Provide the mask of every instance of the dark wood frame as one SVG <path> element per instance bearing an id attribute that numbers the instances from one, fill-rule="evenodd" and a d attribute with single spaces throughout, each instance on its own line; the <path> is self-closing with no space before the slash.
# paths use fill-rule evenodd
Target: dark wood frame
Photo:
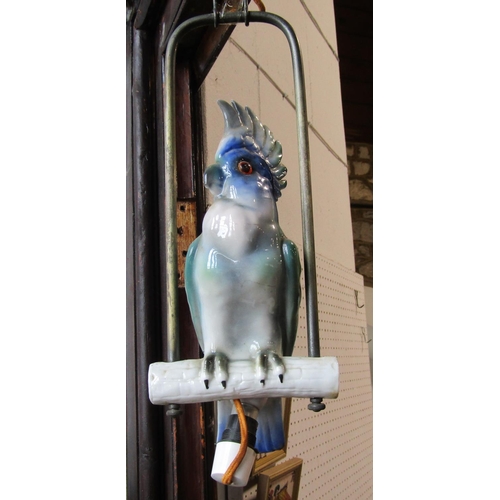
<path id="1" fill-rule="evenodd" d="M 269 487 L 278 480 L 284 479 L 294 471 L 296 475 L 293 491 L 291 493 L 292 500 L 298 500 L 298 496 L 300 488 L 300 483 L 303 460 L 298 458 L 293 458 L 289 460 L 264 471 L 259 475 L 257 497 L 258 500 L 268 500 L 268 495 Z"/>
<path id="2" fill-rule="evenodd" d="M 211 12 L 212 0 L 128 0 L 126 32 L 127 136 L 126 226 L 127 230 L 127 437 L 127 497 L 131 500 L 187 499 L 196 500 L 216 498 L 216 487 L 209 477 L 213 455 L 214 418 L 212 404 L 185 405 L 182 415 L 176 419 L 166 416 L 164 407 L 151 405 L 148 395 L 147 376 L 149 363 L 166 360 L 165 319 L 166 315 L 163 214 L 164 196 L 162 73 L 162 60 L 168 38 L 178 24 L 191 16 Z M 232 27 L 223 26 L 192 32 L 178 49 L 176 96 L 177 109 L 178 193 L 179 206 L 194 207 L 192 216 L 181 222 L 186 225 L 181 232 L 198 233 L 204 204 L 201 183 L 202 147 L 200 85 L 232 32 Z M 189 314 L 184 290 L 180 281 L 179 292 L 182 339 L 180 345 L 181 357 L 198 357 L 200 352 Z"/>

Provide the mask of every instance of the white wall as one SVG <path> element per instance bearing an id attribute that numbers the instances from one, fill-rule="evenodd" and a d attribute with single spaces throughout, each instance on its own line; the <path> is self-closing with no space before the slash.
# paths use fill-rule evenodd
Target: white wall
<path id="1" fill-rule="evenodd" d="M 373 380 L 373 288 L 364 286 L 365 298 L 366 311 L 367 331 L 367 337 L 369 340 L 369 347 L 370 363 L 372 382 Z"/>

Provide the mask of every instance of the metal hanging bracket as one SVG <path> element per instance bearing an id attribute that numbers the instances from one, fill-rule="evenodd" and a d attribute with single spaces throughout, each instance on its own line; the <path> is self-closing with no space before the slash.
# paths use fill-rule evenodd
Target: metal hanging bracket
<path id="1" fill-rule="evenodd" d="M 177 240 L 177 194 L 175 121 L 175 62 L 176 52 L 179 42 L 186 33 L 197 28 L 213 25 L 246 23 L 247 27 L 251 23 L 263 23 L 272 25 L 280 29 L 286 37 L 291 51 L 295 92 L 298 144 L 303 243 L 304 270 L 306 297 L 308 352 L 309 357 L 320 357 L 315 250 L 314 239 L 313 214 L 308 127 L 303 64 L 297 38 L 291 25 L 280 16 L 266 12 L 249 12 L 247 0 L 243 11 L 219 14 L 214 0 L 214 13 L 190 18 L 177 27 L 168 41 L 164 59 L 165 77 L 164 93 L 165 177 L 165 226 L 167 261 L 167 362 L 179 361 L 178 283 Z M 311 397 L 308 408 L 313 411 L 319 411 L 325 408 L 321 397 Z M 171 405 L 167 414 L 174 415 L 179 413 L 178 405 Z"/>

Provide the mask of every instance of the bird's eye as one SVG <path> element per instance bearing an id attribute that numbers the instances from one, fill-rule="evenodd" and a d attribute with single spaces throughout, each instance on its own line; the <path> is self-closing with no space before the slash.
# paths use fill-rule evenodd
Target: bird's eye
<path id="1" fill-rule="evenodd" d="M 241 173 L 245 175 L 249 175 L 251 174 L 253 170 L 251 164 L 248 162 L 243 160 L 238 163 L 238 169 Z"/>

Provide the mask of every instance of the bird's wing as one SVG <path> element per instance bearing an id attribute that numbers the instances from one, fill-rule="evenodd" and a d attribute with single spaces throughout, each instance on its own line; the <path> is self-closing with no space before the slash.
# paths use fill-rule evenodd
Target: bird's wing
<path id="1" fill-rule="evenodd" d="M 200 305 L 199 296 L 194 277 L 195 270 L 194 263 L 196 252 L 201 238 L 199 237 L 193 241 L 190 246 L 187 253 L 185 265 L 185 287 L 189 306 L 193 323 L 199 343 L 203 351 L 204 346 L 201 328 L 200 311 Z"/>
<path id="2" fill-rule="evenodd" d="M 284 305 L 284 313 L 282 321 L 282 344 L 284 356 L 291 356 L 296 338 L 298 322 L 298 314 L 301 297 L 300 279 L 301 267 L 298 249 L 291 240 L 283 239 L 282 249 L 285 268 Z"/>

